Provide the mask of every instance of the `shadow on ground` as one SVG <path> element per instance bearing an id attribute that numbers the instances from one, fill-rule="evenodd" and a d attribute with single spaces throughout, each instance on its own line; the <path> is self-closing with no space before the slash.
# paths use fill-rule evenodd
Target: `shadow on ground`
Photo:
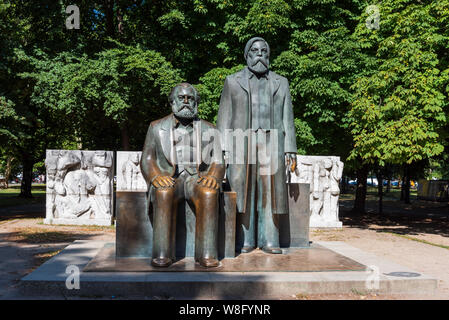
<path id="1" fill-rule="evenodd" d="M 367 213 L 362 215 L 351 212 L 353 202 L 349 200 L 340 201 L 340 218 L 345 226 L 350 227 L 374 230 L 378 232 L 392 232 L 403 235 L 417 235 L 423 233 L 441 235 L 439 236 L 449 237 L 449 203 L 415 200 L 410 204 L 405 204 L 399 201 L 384 201 L 382 214 L 378 213 L 378 201 L 366 201 L 366 208 Z"/>

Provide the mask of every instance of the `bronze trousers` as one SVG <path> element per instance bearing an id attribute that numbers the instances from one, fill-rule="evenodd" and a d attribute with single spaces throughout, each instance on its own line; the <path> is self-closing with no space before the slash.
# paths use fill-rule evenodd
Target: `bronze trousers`
<path id="1" fill-rule="evenodd" d="M 204 187 L 196 182 L 200 178 L 196 174 L 191 176 L 184 170 L 176 179 L 175 187 L 169 188 L 154 188 L 153 207 L 153 258 L 170 258 L 175 262 L 176 230 L 176 222 L 179 202 L 187 200 L 193 209 L 196 217 L 195 236 L 195 260 L 202 258 L 218 259 L 218 234 L 219 190 Z M 183 211 L 179 214 L 185 214 Z"/>
<path id="2" fill-rule="evenodd" d="M 276 192 L 272 189 L 271 178 L 268 162 L 271 157 L 270 151 L 268 146 L 270 142 L 270 132 L 258 132 L 254 135 L 257 140 L 252 142 L 255 144 L 252 155 L 252 159 L 249 166 L 247 191 L 248 193 L 246 213 L 238 213 L 237 220 L 237 249 L 239 250 L 243 247 L 279 247 L 279 219 L 277 214 L 273 214 L 272 205 L 272 192 Z M 264 135 L 264 139 L 259 139 Z"/>

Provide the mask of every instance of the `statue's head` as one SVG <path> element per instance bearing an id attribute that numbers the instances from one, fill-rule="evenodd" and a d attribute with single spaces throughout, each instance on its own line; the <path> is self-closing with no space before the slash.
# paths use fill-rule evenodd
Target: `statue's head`
<path id="1" fill-rule="evenodd" d="M 180 83 L 173 88 L 170 94 L 169 98 L 169 102 L 172 108 L 173 113 L 178 117 L 182 119 L 194 119 L 198 116 L 198 111 L 199 95 L 197 91 L 191 84 L 187 83 Z"/>
<path id="2" fill-rule="evenodd" d="M 81 158 L 76 154 L 77 152 L 70 151 L 66 150 L 60 150 L 57 165 L 57 169 L 60 170 L 68 170 L 68 169 L 76 166 L 81 165 Z"/>
<path id="3" fill-rule="evenodd" d="M 325 169 L 330 170 L 332 167 L 333 163 L 331 159 L 329 158 L 327 158 L 323 160 L 323 165 Z"/>
<path id="4" fill-rule="evenodd" d="M 140 161 L 140 158 L 138 153 L 136 152 L 134 153 L 130 153 L 128 159 L 132 162 L 137 165 Z"/>
<path id="5" fill-rule="evenodd" d="M 269 64 L 270 48 L 267 42 L 262 38 L 258 37 L 254 37 L 248 41 L 245 47 L 245 51 L 244 55 L 247 63 L 248 68 L 253 72 L 257 74 L 262 74 L 266 73 L 269 69 Z"/>
<path id="6" fill-rule="evenodd" d="M 95 151 L 93 156 L 92 161 L 93 166 L 103 167 L 107 167 L 108 166 L 107 161 L 107 152 L 103 151 Z"/>

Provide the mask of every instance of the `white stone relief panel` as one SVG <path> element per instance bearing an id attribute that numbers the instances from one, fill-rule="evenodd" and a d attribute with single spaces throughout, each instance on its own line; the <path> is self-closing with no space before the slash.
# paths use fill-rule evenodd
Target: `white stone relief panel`
<path id="1" fill-rule="evenodd" d="M 47 172 L 46 215 L 45 224 L 99 225 L 111 225 L 113 213 L 113 165 L 114 159 L 112 151 L 57 150 L 47 150 L 45 163 Z"/>
<path id="2" fill-rule="evenodd" d="M 141 172 L 140 163 L 142 152 L 136 152 L 117 151 L 117 182 L 116 187 L 117 191 L 147 191 L 147 185 Z"/>
<path id="3" fill-rule="evenodd" d="M 291 183 L 306 183 L 310 184 L 310 208 L 311 212 L 310 221 L 310 227 L 327 227 L 338 228 L 343 226 L 339 219 L 339 210 L 338 201 L 340 192 L 339 183 L 342 176 L 344 163 L 341 162 L 339 157 L 333 156 L 309 156 L 297 155 L 297 169 L 295 173 L 291 175 Z"/>

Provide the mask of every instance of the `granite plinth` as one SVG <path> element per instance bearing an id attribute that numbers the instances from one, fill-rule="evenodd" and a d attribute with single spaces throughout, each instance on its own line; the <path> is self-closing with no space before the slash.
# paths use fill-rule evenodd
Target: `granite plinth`
<path id="1" fill-rule="evenodd" d="M 213 268 L 204 268 L 194 261 L 194 257 L 186 257 L 178 260 L 170 266 L 166 268 L 152 267 L 150 258 L 116 258 L 115 251 L 115 247 L 113 243 L 108 243 L 103 247 L 95 258 L 91 260 L 82 272 L 313 272 L 336 271 L 365 271 L 367 267 L 351 259 L 319 245 L 314 244 L 309 248 L 292 248 L 285 250 L 283 254 L 268 254 L 258 249 L 246 254 L 241 254 L 234 258 L 229 259 L 225 258 L 220 261 L 220 266 Z"/>
<path id="2" fill-rule="evenodd" d="M 319 242 L 320 245 L 370 268 L 368 271 L 333 271 L 311 272 L 84 272 L 84 268 L 99 252 L 105 245 L 105 241 L 75 241 L 61 252 L 22 279 L 19 287 L 23 297 L 67 296 L 82 297 L 150 297 L 170 297 L 180 299 L 272 299 L 299 294 L 350 293 L 356 290 L 363 292 L 371 291 L 381 294 L 397 294 L 410 293 L 433 294 L 437 288 L 438 280 L 348 245 L 342 242 Z M 69 266 L 79 268 L 80 288 L 71 290 L 66 287 L 66 282 L 70 274 L 65 272 Z M 367 285 L 372 284 L 375 279 L 379 280 L 376 287 L 368 289 Z M 401 277 L 397 275 L 416 273 L 415 277 Z"/>
<path id="3" fill-rule="evenodd" d="M 291 247 L 296 248 L 300 248 L 309 247 L 309 230 L 310 208 L 310 185 L 305 183 L 288 183 L 288 199 L 289 211 L 288 215 L 279 215 L 279 224 L 280 243 L 281 247 L 287 248 Z"/>

